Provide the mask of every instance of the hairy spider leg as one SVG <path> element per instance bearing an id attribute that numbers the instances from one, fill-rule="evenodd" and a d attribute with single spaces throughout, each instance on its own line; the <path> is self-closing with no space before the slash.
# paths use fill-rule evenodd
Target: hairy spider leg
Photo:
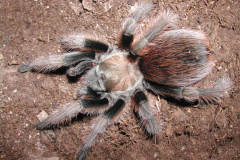
<path id="1" fill-rule="evenodd" d="M 143 128 L 147 135 L 152 136 L 158 134 L 159 134 L 159 126 L 155 119 L 153 112 L 149 105 L 146 95 L 141 91 L 137 91 L 133 99 L 135 103 L 135 111 L 140 119 L 140 126 Z"/>
<path id="2" fill-rule="evenodd" d="M 71 76 L 75 76 L 80 75 L 85 72 L 85 71 L 90 69 L 94 67 L 95 65 L 96 64 L 92 61 L 83 61 L 81 62 L 77 65 L 74 67 L 69 68 L 66 73 L 67 75 Z"/>
<path id="3" fill-rule="evenodd" d="M 229 77 L 223 77 L 219 79 L 212 88 L 203 88 L 187 87 L 183 88 L 182 94 L 185 100 L 186 99 L 188 101 L 193 102 L 197 100 L 203 103 L 209 103 L 218 102 L 220 98 L 222 98 L 228 96 L 228 94 L 232 89 L 232 85 L 233 85 Z"/>
<path id="4" fill-rule="evenodd" d="M 77 95 L 77 96 L 81 96 L 78 98 L 83 99 L 93 99 L 91 100 L 96 99 L 101 99 L 101 94 L 99 94 L 95 91 L 89 86 L 86 86 L 82 87 L 78 90 Z"/>
<path id="5" fill-rule="evenodd" d="M 167 11 L 166 12 L 160 15 L 154 20 L 153 19 L 152 24 L 149 25 L 149 27 L 146 32 L 143 36 L 139 36 L 135 39 L 134 40 L 133 44 L 132 44 L 130 49 L 133 54 L 138 55 L 139 55 L 145 46 L 147 46 L 156 36 L 161 35 L 164 31 L 169 30 L 175 28 L 175 24 L 177 20 L 177 16 L 172 13 L 173 12 Z"/>
<path id="6" fill-rule="evenodd" d="M 150 4 L 147 4 L 143 5 L 139 5 L 136 9 L 132 17 L 131 17 L 127 19 L 126 20 L 123 25 L 124 28 L 123 29 L 121 40 L 121 44 L 123 48 L 129 48 L 129 47 L 133 40 L 133 35 L 137 26 L 137 22 L 148 13 L 151 11 L 152 7 L 152 5 Z"/>
<path id="7" fill-rule="evenodd" d="M 87 155 L 91 148 L 91 146 L 93 146 L 99 134 L 104 132 L 109 124 L 109 122 L 117 116 L 123 109 L 126 103 L 125 102 L 123 99 L 118 99 L 114 105 L 106 111 L 105 112 L 102 116 L 97 119 L 97 121 L 94 126 L 91 132 L 86 139 L 85 139 L 80 151 L 79 152 L 77 158 L 77 160 L 81 160 L 85 159 L 86 155 Z"/>
<path id="8" fill-rule="evenodd" d="M 98 40 L 97 40 L 90 38 L 86 38 L 88 37 L 82 34 L 75 34 L 64 37 L 60 39 L 60 43 L 63 45 L 66 50 L 71 50 L 88 50 L 102 52 L 106 52 L 111 49 L 109 45 Z"/>
<path id="9" fill-rule="evenodd" d="M 23 65 L 20 68 L 19 66 L 18 72 L 25 73 L 23 72 L 32 71 L 43 72 L 45 73 L 51 71 L 53 71 L 62 67 L 68 67 L 77 63 L 81 61 L 90 60 L 94 60 L 95 58 L 95 53 L 93 52 L 83 52 L 73 51 L 75 52 L 66 53 L 62 55 L 52 55 L 47 59 L 43 59 L 35 60 L 27 64 Z"/>
<path id="10" fill-rule="evenodd" d="M 72 118 L 76 117 L 79 113 L 86 114 L 94 114 L 94 112 L 98 112 L 98 110 L 106 107 L 109 105 L 109 102 L 106 97 L 102 99 L 94 100 L 79 100 L 72 102 L 69 104 L 65 106 L 63 110 L 50 115 L 46 119 L 42 121 L 37 124 L 37 129 L 41 130 L 56 126 L 57 126 L 60 124 L 62 124 L 70 122 Z M 99 109 L 97 110 L 95 109 Z"/>
<path id="11" fill-rule="evenodd" d="M 177 99 L 183 98 L 182 97 L 182 93 L 183 87 L 173 86 L 171 86 L 160 84 L 153 82 L 147 81 L 143 81 L 143 84 L 145 88 L 151 90 L 156 94 L 161 95 L 165 95 L 173 97 Z"/>
<path id="12" fill-rule="evenodd" d="M 231 91 L 232 87 L 232 83 L 228 77 L 223 77 L 218 80 L 213 87 L 209 88 L 202 88 L 190 87 L 170 86 L 155 83 L 147 81 L 144 82 L 144 85 L 146 88 L 151 90 L 157 94 L 170 96 L 175 98 L 178 99 L 184 99 L 189 102 L 193 102 L 197 101 L 201 103 L 212 103 L 216 102 L 221 98 L 227 96 L 229 91 Z"/>

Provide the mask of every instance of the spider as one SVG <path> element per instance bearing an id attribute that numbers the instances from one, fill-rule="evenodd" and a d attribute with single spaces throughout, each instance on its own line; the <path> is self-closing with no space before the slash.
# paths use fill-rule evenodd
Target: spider
<path id="1" fill-rule="evenodd" d="M 67 37 L 63 37 L 60 41 L 66 51 L 63 55 L 57 55 L 51 56 L 47 59 L 42 59 L 36 60 L 21 66 L 18 71 L 22 73 L 29 71 L 42 72 L 49 72 L 63 67 L 67 67 L 66 74 L 71 77 L 79 76 L 84 74 L 83 79 L 84 86 L 77 90 L 78 99 L 66 105 L 62 111 L 53 114 L 37 124 L 37 129 L 42 130 L 68 122 L 79 114 L 98 114 L 99 116 L 92 130 L 83 143 L 81 148 L 77 155 L 77 159 L 84 159 L 87 155 L 99 134 L 104 132 L 109 125 L 124 112 L 125 105 L 130 101 L 133 105 L 133 109 L 140 121 L 140 125 L 149 136 L 156 135 L 160 133 L 161 128 L 155 119 L 153 110 L 146 95 L 150 91 L 157 95 L 161 95 L 173 97 L 177 99 L 183 99 L 191 103 L 196 101 L 206 103 L 214 103 L 227 94 L 231 87 L 232 83 L 228 77 L 224 77 L 219 79 L 212 88 L 198 88 L 195 84 L 200 81 L 209 74 L 214 66 L 214 58 L 209 49 L 208 38 L 202 33 L 198 31 L 177 28 L 177 17 L 174 13 L 167 11 L 159 15 L 150 22 L 149 26 L 139 35 L 139 25 L 151 10 L 152 4 L 140 4 L 131 15 L 124 23 L 119 46 L 112 46 L 100 41 L 96 38 L 89 37 L 83 34 L 71 35 Z"/>

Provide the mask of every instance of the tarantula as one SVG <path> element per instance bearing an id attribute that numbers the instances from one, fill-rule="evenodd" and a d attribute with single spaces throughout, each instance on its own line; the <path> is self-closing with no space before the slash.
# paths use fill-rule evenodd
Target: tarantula
<path id="1" fill-rule="evenodd" d="M 210 73 L 214 65 L 214 59 L 209 50 L 208 40 L 206 36 L 198 31 L 183 29 L 177 29 L 177 16 L 169 11 L 159 14 L 151 23 L 144 33 L 139 35 L 135 36 L 140 23 L 145 16 L 151 11 L 151 4 L 144 4 L 137 7 L 130 18 L 126 19 L 123 25 L 119 48 L 107 44 L 100 41 L 95 38 L 89 37 L 82 34 L 63 37 L 60 42 L 66 50 L 65 54 L 51 56 L 47 59 L 36 60 L 20 67 L 18 71 L 22 73 L 27 71 L 48 72 L 64 67 L 70 68 L 65 72 L 69 76 L 78 76 L 85 73 L 83 81 L 85 86 L 78 90 L 79 99 L 66 105 L 62 111 L 53 114 L 37 124 L 37 129 L 41 130 L 67 122 L 79 114 L 100 114 L 91 132 L 85 140 L 78 154 L 77 159 L 84 159 L 100 133 L 104 132 L 109 124 L 123 112 L 126 103 L 131 100 L 133 103 L 133 109 L 140 121 L 140 125 L 148 135 L 155 135 L 160 132 L 160 128 L 154 117 L 153 111 L 149 103 L 146 95 L 149 90 L 158 95 L 164 95 L 173 97 L 177 99 L 184 99 L 190 103 L 197 101 L 207 103 L 216 102 L 230 90 L 231 84 L 229 78 L 223 77 L 211 88 L 204 89 L 192 86 L 201 80 Z"/>

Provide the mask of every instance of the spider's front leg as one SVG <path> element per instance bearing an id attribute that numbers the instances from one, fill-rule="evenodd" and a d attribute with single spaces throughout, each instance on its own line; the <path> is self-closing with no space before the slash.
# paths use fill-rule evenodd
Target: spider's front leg
<path id="1" fill-rule="evenodd" d="M 148 135 L 152 136 L 158 134 L 159 134 L 159 126 L 155 119 L 153 112 L 149 105 L 146 95 L 141 91 L 137 91 L 135 95 L 133 100 L 134 100 L 136 106 L 135 107 L 135 113 L 136 111 L 138 115 L 141 120 L 140 123 L 141 126 L 145 131 Z"/>
<path id="2" fill-rule="evenodd" d="M 94 145 L 96 138 L 97 140 L 98 134 L 99 134 L 104 132 L 109 124 L 109 122 L 115 118 L 123 109 L 126 103 L 125 102 L 124 98 L 122 99 L 118 99 L 114 105 L 106 111 L 105 112 L 102 116 L 97 119 L 97 121 L 94 126 L 93 129 L 86 139 L 85 139 L 80 151 L 79 152 L 77 158 L 79 160 L 85 159 L 85 158 L 87 154 L 90 150 L 92 145 Z"/>
<path id="3" fill-rule="evenodd" d="M 70 67 L 78 63 L 80 64 L 74 67 L 75 68 L 70 68 L 70 70 L 66 73 L 70 76 L 75 76 L 80 74 L 86 70 L 91 68 L 95 66 L 95 63 L 94 63 L 96 52 L 106 52 L 111 50 L 108 44 L 102 42 L 95 39 L 89 38 L 86 37 L 88 36 L 80 35 L 74 35 L 66 37 L 65 37 L 60 40 L 60 42 L 64 47 L 67 50 L 69 50 L 73 52 L 68 52 L 62 55 L 53 55 L 51 56 L 47 59 L 43 59 L 35 60 L 25 65 L 23 65 L 17 70 L 22 73 L 29 71 L 46 72 L 53 71 L 62 67 Z"/>
<path id="4" fill-rule="evenodd" d="M 47 72 L 53 71 L 62 67 L 68 67 L 77 63 L 81 61 L 93 61 L 95 58 L 95 53 L 93 52 L 80 52 L 76 51 L 74 52 L 66 53 L 62 55 L 53 55 L 51 56 L 47 59 L 43 59 L 35 60 L 25 65 L 23 65 L 17 70 L 22 73 L 29 71 L 33 71 L 42 72 L 46 73 Z"/>
<path id="5" fill-rule="evenodd" d="M 74 35 L 67 36 L 60 39 L 60 42 L 66 50 L 88 50 L 100 52 L 108 52 L 106 51 L 111 50 L 111 47 L 107 44 L 103 42 L 85 35 L 81 34 L 72 34 Z"/>

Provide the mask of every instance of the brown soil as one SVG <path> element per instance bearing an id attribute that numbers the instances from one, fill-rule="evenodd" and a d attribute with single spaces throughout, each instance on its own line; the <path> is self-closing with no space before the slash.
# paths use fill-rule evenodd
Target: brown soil
<path id="1" fill-rule="evenodd" d="M 1 125 L 0 150 L 0 159 L 42 159 L 46 158 L 53 159 L 74 159 L 78 150 L 82 143 L 86 134 L 93 122 L 94 117 L 80 117 L 69 125 L 54 130 L 40 131 L 34 127 L 39 121 L 37 117 L 42 110 L 50 113 L 65 103 L 73 100 L 73 95 L 78 84 L 69 82 L 66 76 L 61 74 L 54 75 L 38 74 L 30 72 L 23 74 L 17 72 L 19 66 L 41 56 L 46 56 L 52 54 L 59 54 L 62 50 L 58 42 L 61 37 L 74 32 L 89 33 L 100 37 L 113 44 L 117 44 L 122 22 L 128 15 L 129 9 L 137 0 L 101 0 L 95 1 L 85 0 L 81 2 L 72 0 L 21 0 L 17 1 L 11 0 L 5 0 L 0 2 L 0 112 Z M 152 105 L 161 106 L 161 113 L 155 114 L 158 122 L 164 121 L 165 127 L 159 137 L 151 139 L 147 137 L 137 123 L 135 116 L 131 114 L 120 123 L 109 127 L 105 134 L 100 137 L 97 143 L 89 154 L 87 159 L 221 159 L 240 159 L 240 153 L 240 86 L 240 0 L 165 0 L 159 1 L 153 0 L 154 6 L 153 15 L 160 11 L 169 8 L 179 15 L 179 25 L 184 28 L 189 28 L 203 31 L 211 39 L 211 50 L 216 58 L 217 62 L 212 74 L 205 79 L 203 85 L 216 81 L 224 75 L 229 75 L 234 83 L 234 90 L 228 98 L 224 99 L 217 105 L 188 105 L 183 107 L 179 101 L 169 100 L 163 98 L 151 100 Z"/>

